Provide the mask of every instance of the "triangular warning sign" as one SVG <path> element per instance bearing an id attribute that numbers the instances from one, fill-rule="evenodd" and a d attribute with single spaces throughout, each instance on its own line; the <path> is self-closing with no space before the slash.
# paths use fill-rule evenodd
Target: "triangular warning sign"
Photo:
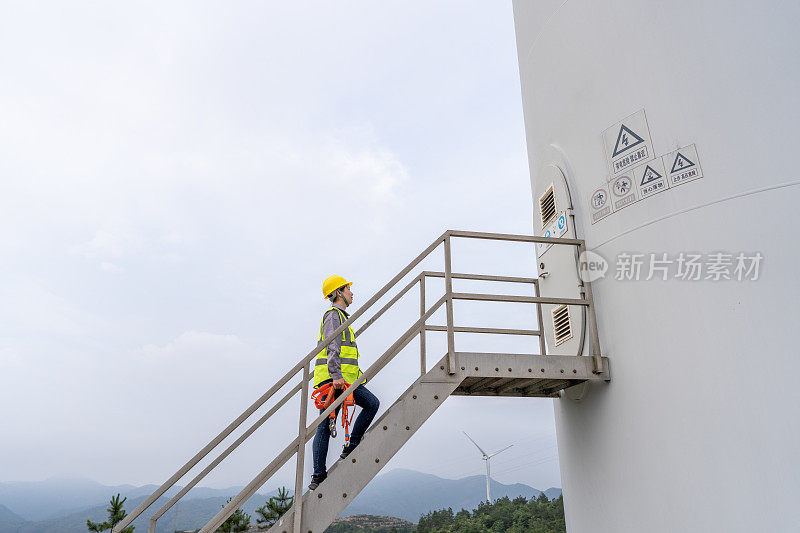
<path id="1" fill-rule="evenodd" d="M 648 165 L 645 170 L 640 185 L 645 185 L 649 183 L 657 180 L 663 176 L 658 172 Z"/>
<path id="2" fill-rule="evenodd" d="M 694 166 L 695 164 L 685 156 L 678 151 L 670 172 L 673 173 L 683 170 L 690 167 Z"/>
<path id="3" fill-rule="evenodd" d="M 635 133 L 623 124 L 622 124 L 618 135 L 612 157 L 616 157 L 631 148 L 644 142 L 644 139 Z"/>

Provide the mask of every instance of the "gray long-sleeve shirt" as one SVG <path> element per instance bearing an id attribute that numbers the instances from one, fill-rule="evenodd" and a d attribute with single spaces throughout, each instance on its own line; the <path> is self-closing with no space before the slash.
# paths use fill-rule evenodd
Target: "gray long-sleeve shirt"
<path id="1" fill-rule="evenodd" d="M 327 361 L 328 371 L 333 379 L 342 379 L 340 355 L 342 339 L 341 333 L 327 346 Z M 342 324 L 339 312 L 328 312 L 324 318 L 322 330 L 323 339 L 328 337 Z M 349 317 L 344 307 L 335 304 L 332 306 L 344 312 L 345 317 Z"/>

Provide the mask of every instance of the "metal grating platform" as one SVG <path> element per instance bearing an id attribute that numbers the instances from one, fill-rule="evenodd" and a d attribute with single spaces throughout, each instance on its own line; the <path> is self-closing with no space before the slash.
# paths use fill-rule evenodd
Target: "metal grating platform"
<path id="1" fill-rule="evenodd" d="M 562 390 L 589 380 L 608 381 L 610 377 L 607 358 L 602 359 L 605 371 L 601 376 L 593 372 L 593 360 L 589 357 L 561 356 L 552 355 L 476 353 L 458 352 L 458 359 L 460 366 L 459 370 L 464 373 L 464 379 L 452 394 L 466 396 L 548 397 L 555 397 Z"/>

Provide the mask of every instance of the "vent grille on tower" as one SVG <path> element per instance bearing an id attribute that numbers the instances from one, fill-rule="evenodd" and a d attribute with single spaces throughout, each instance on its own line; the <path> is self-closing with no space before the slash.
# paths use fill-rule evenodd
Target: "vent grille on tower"
<path id="1" fill-rule="evenodd" d="M 556 215 L 556 209 L 553 184 L 551 185 L 545 193 L 539 198 L 542 223 L 543 230 L 547 225 Z"/>
<path id="2" fill-rule="evenodd" d="M 552 315 L 554 330 L 555 342 L 555 346 L 558 346 L 573 337 L 573 332 L 571 328 L 571 324 L 568 307 L 566 305 L 562 305 L 552 310 Z"/>

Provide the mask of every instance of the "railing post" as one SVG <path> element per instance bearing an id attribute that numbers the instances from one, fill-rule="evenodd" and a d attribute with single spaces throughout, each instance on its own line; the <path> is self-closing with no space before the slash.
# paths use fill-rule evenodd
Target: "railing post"
<path id="1" fill-rule="evenodd" d="M 421 375 L 425 374 L 427 370 L 426 355 L 426 340 L 425 321 L 423 321 L 420 331 L 420 369 Z M 423 318 L 426 311 L 425 276 L 424 271 L 420 276 L 420 317 Z"/>
<path id="2" fill-rule="evenodd" d="M 546 355 L 546 345 L 545 341 L 544 332 L 542 310 L 541 304 L 535 304 L 536 308 L 539 334 L 538 336 L 540 352 L 540 355 Z M 535 297 L 541 297 L 538 278 L 534 283 Z"/>
<path id="3" fill-rule="evenodd" d="M 448 352 L 447 361 L 447 370 L 450 375 L 455 374 L 456 370 L 455 350 L 454 345 L 453 314 L 453 302 L 451 252 L 451 239 L 449 231 L 445 238 L 444 246 L 445 266 L 445 291 L 446 295 L 447 339 Z"/>
<path id="4" fill-rule="evenodd" d="M 593 365 L 594 367 L 593 372 L 596 374 L 603 374 L 603 365 L 595 310 L 591 282 L 587 280 L 583 282 L 586 294 L 585 297 L 588 303 L 589 330 L 592 342 Z M 578 246 L 579 252 L 579 257 L 585 257 L 586 247 L 584 241 Z"/>
<path id="5" fill-rule="evenodd" d="M 301 394 L 299 423 L 296 473 L 294 497 L 294 522 L 293 533 L 301 533 L 302 521 L 302 512 L 304 477 L 304 456 L 306 440 L 305 440 L 309 391 L 309 369 L 310 363 L 307 363 L 303 369 L 302 385 Z"/>

